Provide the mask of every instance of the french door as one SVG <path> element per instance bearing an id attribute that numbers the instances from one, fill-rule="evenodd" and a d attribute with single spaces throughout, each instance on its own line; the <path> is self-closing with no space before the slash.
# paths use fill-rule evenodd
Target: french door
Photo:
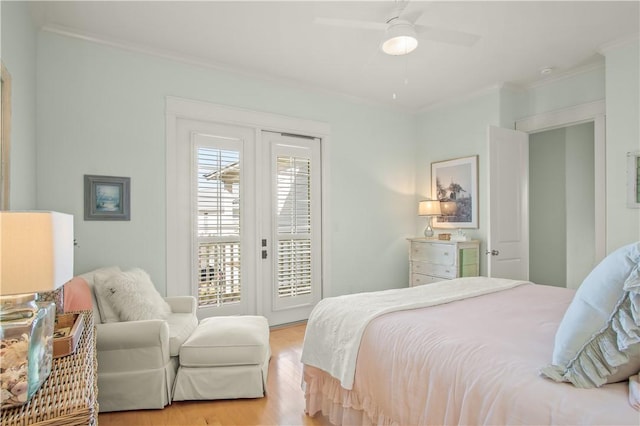
<path id="1" fill-rule="evenodd" d="M 262 277 L 269 295 L 263 299 L 265 313 L 275 323 L 286 323 L 308 318 L 312 308 L 321 299 L 320 273 L 321 269 L 320 188 L 320 140 L 271 132 L 263 132 L 263 146 L 267 148 L 263 155 L 263 182 L 270 184 L 270 190 L 264 191 L 263 203 L 266 212 L 262 217 L 263 234 L 270 237 L 261 243 L 261 256 L 263 260 Z"/>
<path id="2" fill-rule="evenodd" d="M 202 318 L 215 315 L 258 314 L 265 315 L 272 325 L 305 319 L 321 296 L 321 212 L 320 140 L 265 131 L 245 127 L 191 120 L 178 120 L 178 132 L 191 146 L 190 206 L 191 228 L 191 293 L 198 299 L 198 316 Z"/>

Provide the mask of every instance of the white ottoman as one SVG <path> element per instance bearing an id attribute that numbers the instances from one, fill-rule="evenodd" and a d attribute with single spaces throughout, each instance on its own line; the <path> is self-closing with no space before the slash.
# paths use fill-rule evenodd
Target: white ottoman
<path id="1" fill-rule="evenodd" d="M 179 355 L 180 365 L 174 385 L 173 400 L 197 400 L 251 398 L 263 397 L 266 389 L 269 359 L 271 355 L 269 343 L 269 328 L 266 318 L 259 316 L 229 316 L 227 317 L 211 317 L 202 320 L 194 332 L 181 346 Z"/>

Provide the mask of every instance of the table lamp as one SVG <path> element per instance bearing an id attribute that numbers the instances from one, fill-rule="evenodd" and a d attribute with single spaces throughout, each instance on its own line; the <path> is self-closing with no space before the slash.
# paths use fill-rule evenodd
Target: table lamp
<path id="1" fill-rule="evenodd" d="M 418 212 L 419 216 L 426 216 L 428 221 L 426 227 L 424 231 L 424 236 L 428 238 L 433 237 L 434 233 L 432 226 L 432 218 L 435 216 L 440 216 L 441 214 L 440 202 L 437 200 L 423 200 L 419 202 Z"/>
<path id="2" fill-rule="evenodd" d="M 53 303 L 36 303 L 36 293 L 55 290 L 73 277 L 73 215 L 54 212 L 34 211 L 1 211 L 0 216 L 0 339 L 1 343 L 0 358 L 0 376 L 1 408 L 20 406 L 27 402 L 47 378 L 51 370 L 55 312 Z"/>
<path id="3" fill-rule="evenodd" d="M 444 216 L 445 221 L 449 221 L 445 218 L 455 216 L 457 211 L 457 204 L 455 200 L 451 200 L 447 198 L 440 200 L 441 209 L 442 213 L 442 216 Z"/>

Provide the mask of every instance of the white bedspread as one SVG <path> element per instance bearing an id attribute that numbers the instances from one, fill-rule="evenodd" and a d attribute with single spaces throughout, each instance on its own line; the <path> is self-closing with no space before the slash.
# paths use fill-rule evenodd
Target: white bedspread
<path id="1" fill-rule="evenodd" d="M 386 313 L 432 306 L 509 289 L 529 282 L 482 277 L 471 277 L 444 281 L 416 287 L 397 289 L 327 298 L 319 302 L 311 313 L 306 330 L 301 359 L 302 363 L 322 369 L 340 381 L 342 387 L 352 390 L 356 363 L 361 338 L 368 323 L 375 318 Z"/>

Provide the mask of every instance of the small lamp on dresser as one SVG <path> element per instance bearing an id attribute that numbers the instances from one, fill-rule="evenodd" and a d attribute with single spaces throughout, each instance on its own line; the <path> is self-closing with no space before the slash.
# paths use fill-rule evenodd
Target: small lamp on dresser
<path id="1" fill-rule="evenodd" d="M 440 201 L 436 200 L 423 200 L 419 202 L 418 213 L 419 216 L 426 216 L 428 221 L 424 231 L 424 237 L 431 238 L 435 235 L 432 227 L 432 218 L 435 216 L 440 216 L 441 212 Z"/>
<path id="2" fill-rule="evenodd" d="M 0 360 L 1 409 L 23 405 L 29 400 L 47 378 L 51 370 L 55 311 L 53 303 L 37 303 L 35 293 L 54 290 L 73 277 L 73 216 L 55 212 L 34 211 L 24 212 L 2 211 L 0 215 L 0 339 L 1 343 Z"/>

